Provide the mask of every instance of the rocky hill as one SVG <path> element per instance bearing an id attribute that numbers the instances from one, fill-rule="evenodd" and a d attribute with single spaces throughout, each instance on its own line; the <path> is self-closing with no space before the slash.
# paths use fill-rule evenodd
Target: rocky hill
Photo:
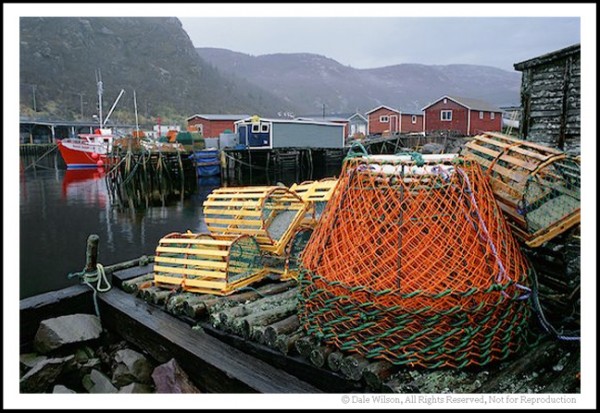
<path id="1" fill-rule="evenodd" d="M 271 94 L 232 75 L 223 76 L 220 71 L 200 58 L 178 19 L 157 17 L 122 18 L 86 17 L 47 17 L 43 18 L 20 18 L 20 99 L 21 115 L 39 118 L 88 119 L 98 113 L 96 73 L 100 71 L 104 86 L 103 111 L 105 117 L 122 88 L 126 91 L 110 120 L 134 123 L 133 91 L 136 91 L 138 112 L 142 121 L 152 122 L 160 115 L 164 122 L 178 122 L 195 113 L 258 113 L 264 115 L 273 115 L 285 108 L 290 111 L 296 109 Z"/>
<path id="2" fill-rule="evenodd" d="M 218 48 L 197 48 L 198 54 L 219 69 L 245 79 L 254 84 L 268 90 L 301 109 L 304 113 L 320 113 L 324 104 L 327 111 L 332 113 L 339 112 L 367 111 L 382 104 L 408 111 L 417 111 L 430 102 L 444 95 L 455 95 L 481 99 L 500 106 L 519 104 L 520 73 L 507 71 L 488 66 L 466 65 L 437 65 L 403 64 L 372 69 L 357 69 L 343 65 L 332 59 L 319 55 L 303 53 L 287 54 L 275 54 L 255 56 Z"/>

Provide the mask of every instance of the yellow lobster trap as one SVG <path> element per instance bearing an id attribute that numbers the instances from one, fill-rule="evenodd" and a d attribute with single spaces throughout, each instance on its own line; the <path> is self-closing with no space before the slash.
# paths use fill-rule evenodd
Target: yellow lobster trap
<path id="1" fill-rule="evenodd" d="M 257 242 L 263 251 L 279 256 L 283 255 L 286 246 L 290 240 L 294 231 L 304 219 L 309 207 L 299 196 L 285 187 L 273 186 L 242 187 L 220 188 L 215 190 L 209 195 L 204 203 L 204 211 L 205 221 L 211 234 L 216 235 L 251 235 Z"/>
<path id="2" fill-rule="evenodd" d="M 530 247 L 537 247 L 580 223 L 580 190 L 581 174 L 579 157 L 572 157 L 558 150 L 531 142 L 523 141 L 498 133 L 487 132 L 474 137 L 472 141 L 468 142 L 462 152 L 464 156 L 478 162 L 488 177 L 497 202 L 511 226 L 514 233 Z"/>
<path id="3" fill-rule="evenodd" d="M 161 239 L 156 249 L 154 271 L 154 284 L 160 287 L 173 288 L 181 288 L 187 291 L 220 295 L 227 295 L 264 277 L 267 272 L 263 265 L 260 248 L 255 239 L 248 235 L 240 235 L 234 236 L 203 234 L 189 233 L 171 233 Z"/>
<path id="4" fill-rule="evenodd" d="M 328 201 L 330 200 L 333 193 L 338 182 L 338 179 L 332 178 L 326 178 L 318 181 L 308 181 L 298 184 L 294 184 L 290 187 L 290 191 L 294 192 L 303 200 L 308 203 L 309 209 L 302 223 L 314 226 L 319 220 L 323 212 Z"/>

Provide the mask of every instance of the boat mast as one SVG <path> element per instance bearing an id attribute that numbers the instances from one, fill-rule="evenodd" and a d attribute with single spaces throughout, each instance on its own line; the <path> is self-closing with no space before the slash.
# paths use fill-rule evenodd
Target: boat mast
<path id="1" fill-rule="evenodd" d="M 101 79 L 101 73 L 99 69 L 98 68 L 96 72 L 97 86 L 97 90 L 99 102 L 99 124 L 101 129 L 103 127 L 102 110 L 102 101 L 103 87 L 103 83 Z"/>
<path id="2" fill-rule="evenodd" d="M 134 106 L 135 111 L 136 129 L 136 136 L 139 137 L 139 132 L 138 113 L 137 106 L 136 93 L 134 88 L 133 92 Z"/>

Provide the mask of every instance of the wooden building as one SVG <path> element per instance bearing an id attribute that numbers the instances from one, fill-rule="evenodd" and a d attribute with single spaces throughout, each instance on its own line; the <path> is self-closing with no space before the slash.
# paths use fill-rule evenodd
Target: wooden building
<path id="1" fill-rule="evenodd" d="M 513 64 L 515 69 L 522 72 L 521 95 L 521 105 L 523 109 L 522 121 L 520 125 L 520 134 L 522 139 L 542 143 L 575 154 L 580 154 L 580 118 L 581 102 L 580 97 L 581 89 L 580 74 L 581 70 L 580 57 L 580 43 L 572 46 L 528 60 Z"/>
<path id="2" fill-rule="evenodd" d="M 383 105 L 381 105 L 366 113 L 368 120 L 368 135 L 379 135 L 385 133 L 400 133 L 423 132 L 423 114 L 406 112 Z"/>
<path id="3" fill-rule="evenodd" d="M 468 136 L 475 135 L 486 131 L 495 132 L 500 132 L 502 127 L 502 110 L 487 102 L 476 99 L 451 96 L 446 95 L 429 104 L 422 109 L 424 113 L 424 131 L 427 133 L 438 131 L 450 131 L 461 135 Z"/>
<path id="4" fill-rule="evenodd" d="M 338 114 L 334 114 L 323 116 L 311 115 L 294 118 L 297 120 L 303 120 L 323 122 L 330 122 L 342 124 L 344 125 L 344 136 L 348 139 L 362 135 L 363 137 L 367 135 L 368 120 L 362 114 L 355 112 L 356 113 Z"/>
<path id="5" fill-rule="evenodd" d="M 345 123 L 322 122 L 310 120 L 274 119 L 261 118 L 254 116 L 235 122 L 235 132 L 238 136 L 239 144 L 243 145 L 248 149 L 300 148 L 345 148 L 345 137 L 344 133 Z"/>
<path id="6" fill-rule="evenodd" d="M 234 122 L 250 117 L 246 114 L 195 114 L 187 119 L 187 130 L 193 132 L 200 132 L 204 138 L 219 138 L 220 134 L 228 130 L 233 132 L 235 127 Z"/>

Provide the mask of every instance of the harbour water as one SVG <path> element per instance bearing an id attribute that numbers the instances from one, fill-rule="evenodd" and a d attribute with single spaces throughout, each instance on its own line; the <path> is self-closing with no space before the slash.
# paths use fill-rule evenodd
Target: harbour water
<path id="1" fill-rule="evenodd" d="M 249 174 L 248 167 L 228 182 L 221 183 L 219 177 L 201 178 L 196 192 L 185 198 L 173 200 L 163 205 L 156 205 L 137 210 L 116 207 L 108 190 L 102 169 L 66 170 L 60 155 L 56 154 L 34 168 L 29 166 L 33 160 L 21 157 L 21 170 L 19 174 L 20 224 L 19 250 L 20 276 L 20 299 L 77 284 L 79 280 L 66 278 L 69 274 L 81 271 L 85 265 L 86 239 L 92 233 L 100 236 L 98 261 L 105 266 L 147 255 L 153 255 L 160 239 L 170 232 L 200 232 L 206 229 L 202 214 L 202 204 L 208 194 L 218 186 L 259 185 L 282 183 L 288 185 L 298 181 L 321 178 L 338 174 L 340 168 L 316 168 L 310 173 L 297 171 L 267 175 L 256 170 Z"/>

